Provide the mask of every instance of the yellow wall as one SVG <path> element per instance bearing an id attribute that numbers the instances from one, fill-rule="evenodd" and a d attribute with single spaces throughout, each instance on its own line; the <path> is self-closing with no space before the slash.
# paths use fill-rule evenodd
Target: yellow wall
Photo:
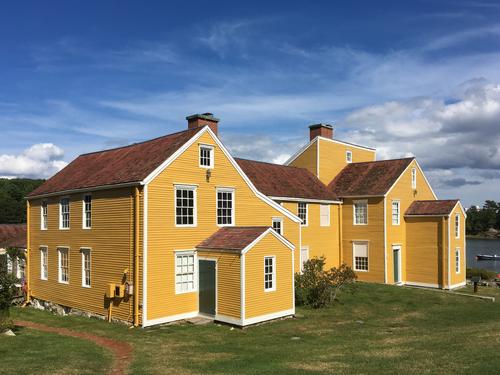
<path id="1" fill-rule="evenodd" d="M 317 139 L 313 143 L 308 146 L 298 157 L 288 165 L 304 168 L 308 170 L 316 176 L 318 171 L 317 168 L 317 147 L 318 143 Z"/>
<path id="2" fill-rule="evenodd" d="M 465 282 L 466 278 L 466 271 L 465 238 L 465 218 L 461 209 L 457 204 L 450 217 L 450 284 L 453 285 Z M 455 263 L 455 251 L 456 247 L 460 249 L 460 272 L 456 274 Z M 458 239 L 455 236 L 455 216 L 457 213 L 460 217 L 460 235 Z"/>
<path id="3" fill-rule="evenodd" d="M 350 267 L 354 268 L 353 259 L 353 242 L 358 241 L 368 241 L 369 272 L 356 272 L 359 280 L 384 283 L 384 243 L 383 204 L 384 197 L 379 198 L 366 198 L 368 201 L 368 225 L 353 225 L 353 201 L 357 199 L 344 199 L 342 210 L 343 224 L 342 222 L 343 232 L 343 256 L 342 260 Z"/>
<path id="4" fill-rule="evenodd" d="M 447 259 L 443 259 L 443 243 L 447 243 L 447 230 L 443 225 L 443 217 L 416 217 L 407 219 L 408 227 L 406 233 L 407 240 L 406 267 L 406 280 L 409 284 L 413 282 L 418 283 L 431 284 L 441 286 L 448 281 L 443 279 L 442 273 Z"/>
<path id="5" fill-rule="evenodd" d="M 262 315 L 288 310 L 293 308 L 293 297 L 294 293 L 293 286 L 292 251 L 276 238 L 273 235 L 269 234 L 245 254 L 245 275 L 246 279 L 245 288 L 245 319 L 256 317 Z M 267 292 L 264 289 L 264 256 L 276 256 L 276 290 Z"/>
<path id="6" fill-rule="evenodd" d="M 205 134 L 183 153 L 165 170 L 148 185 L 148 300 L 147 319 L 154 319 L 195 311 L 198 307 L 198 293 L 175 294 L 174 251 L 192 249 L 220 228 L 216 224 L 216 187 L 231 187 L 235 189 L 235 225 L 240 226 L 272 226 L 272 217 L 283 217 L 286 238 L 299 249 L 299 224 L 292 221 L 276 209 L 256 197 L 219 148 L 209 134 Z M 174 211 L 174 184 L 197 184 L 197 227 L 176 227 Z M 199 143 L 215 145 L 215 167 L 212 171 L 210 181 L 206 181 L 206 170 L 199 167 Z"/>
<path id="7" fill-rule="evenodd" d="M 208 251 L 204 250 L 198 252 L 198 258 L 215 259 L 217 262 L 216 268 L 217 298 L 217 305 L 216 314 L 232 317 L 239 319 L 241 316 L 241 304 L 240 253 L 236 254 L 227 252 Z"/>
<path id="8" fill-rule="evenodd" d="M 59 197 L 48 198 L 48 230 L 41 230 L 40 199 L 32 200 L 30 211 L 30 236 L 31 259 L 30 276 L 32 297 L 95 313 L 105 315 L 107 311 L 107 302 L 104 297 L 106 285 L 111 282 L 120 283 L 123 277 L 123 270 L 129 268 L 128 281 L 133 282 L 133 194 L 132 188 L 121 188 L 123 189 L 104 190 L 92 192 L 92 229 L 86 230 L 82 229 L 82 202 L 83 194 L 70 194 L 70 230 L 59 230 Z M 70 247 L 69 254 L 70 259 L 69 284 L 58 283 L 58 247 Z M 82 287 L 82 260 L 80 248 L 91 248 L 91 288 Z M 113 316 L 122 320 L 132 321 L 132 299 L 128 301 L 117 301 L 113 308 Z M 41 280 L 40 253 L 39 247 L 43 245 L 48 246 L 48 280 Z"/>
<path id="9" fill-rule="evenodd" d="M 413 161 L 392 189 L 387 196 L 386 207 L 387 246 L 387 283 L 394 283 L 393 260 L 393 254 L 392 245 L 401 245 L 401 265 L 407 264 L 406 259 L 407 246 L 406 241 L 406 229 L 404 214 L 413 201 L 418 200 L 433 200 L 435 199 L 431 189 L 417 165 L 415 160 Z M 400 225 L 392 225 L 392 202 L 397 200 L 400 201 Z M 416 167 L 417 175 L 417 189 L 413 191 L 411 183 L 411 170 Z M 402 281 L 406 281 L 406 267 L 402 266 Z"/>
<path id="10" fill-rule="evenodd" d="M 302 226 L 301 248 L 309 247 L 309 259 L 324 256 L 326 259 L 326 269 L 333 267 L 338 267 L 340 263 L 339 236 L 339 204 L 334 204 L 330 205 L 330 226 L 320 226 L 320 204 L 314 203 L 308 203 L 308 226 Z M 283 202 L 283 206 L 292 212 L 298 215 L 298 204 L 295 202 Z M 295 272 L 300 272 L 300 249 L 296 247 L 295 266 Z M 284 234 L 286 238 L 286 227 Z"/>
<path id="11" fill-rule="evenodd" d="M 346 161 L 346 151 L 352 151 L 352 163 L 361 162 L 372 161 L 376 160 L 376 151 L 357 147 L 348 144 L 327 140 L 329 139 L 319 138 L 319 178 L 323 183 L 328 185 L 348 163 Z"/>

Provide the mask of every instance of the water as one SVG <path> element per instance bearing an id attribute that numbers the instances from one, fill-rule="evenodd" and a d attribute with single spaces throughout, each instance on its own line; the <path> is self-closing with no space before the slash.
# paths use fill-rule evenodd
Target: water
<path id="1" fill-rule="evenodd" d="M 476 255 L 481 254 L 495 255 L 494 254 L 500 255 L 500 239 L 491 240 L 477 239 L 466 239 L 467 251 L 467 268 L 481 268 L 493 271 L 500 273 L 500 260 L 492 261 L 484 261 L 486 260 L 478 261 L 475 259 Z"/>

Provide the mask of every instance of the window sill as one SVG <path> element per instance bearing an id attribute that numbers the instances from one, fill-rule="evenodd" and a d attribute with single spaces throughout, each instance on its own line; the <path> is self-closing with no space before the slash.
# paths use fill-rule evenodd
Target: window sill
<path id="1" fill-rule="evenodd" d="M 175 294 L 177 295 L 181 295 L 185 294 L 194 293 L 198 292 L 198 290 L 191 290 L 189 291 L 176 291 Z"/>
<path id="2" fill-rule="evenodd" d="M 369 224 L 367 223 L 353 223 L 354 226 L 366 226 Z"/>
<path id="3" fill-rule="evenodd" d="M 369 272 L 369 270 L 365 270 L 353 269 L 355 272 Z"/>
<path id="4" fill-rule="evenodd" d="M 87 289 L 91 289 L 91 286 L 89 285 L 82 285 L 82 287 Z"/>
<path id="5" fill-rule="evenodd" d="M 59 230 L 70 230 L 70 228 L 65 228 L 59 227 Z"/>
<path id="6" fill-rule="evenodd" d="M 180 228 L 195 228 L 197 227 L 197 223 L 196 225 L 194 224 L 182 225 L 176 224 L 175 227 Z"/>
<path id="7" fill-rule="evenodd" d="M 65 282 L 66 281 L 60 281 L 59 279 L 58 283 L 66 285 L 69 285 L 69 281 Z"/>
<path id="8" fill-rule="evenodd" d="M 275 292 L 276 290 L 276 288 L 272 288 L 274 289 L 266 289 L 263 291 L 267 293 L 271 292 Z"/>

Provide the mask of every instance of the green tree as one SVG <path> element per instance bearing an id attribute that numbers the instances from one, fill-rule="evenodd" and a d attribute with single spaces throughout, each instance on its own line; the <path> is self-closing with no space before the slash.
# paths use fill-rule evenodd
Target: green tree
<path id="1" fill-rule="evenodd" d="M 26 203 L 24 199 L 28 194 L 42 184 L 45 180 L 21 179 L 0 179 L 0 224 L 9 224 L 26 223 Z"/>

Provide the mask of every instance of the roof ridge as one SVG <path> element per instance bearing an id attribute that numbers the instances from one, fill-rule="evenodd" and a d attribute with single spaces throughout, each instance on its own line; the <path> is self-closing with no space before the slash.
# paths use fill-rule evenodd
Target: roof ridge
<path id="1" fill-rule="evenodd" d="M 453 202 L 461 200 L 457 198 L 458 199 L 438 199 L 420 200 L 415 200 L 412 202 Z"/>
<path id="2" fill-rule="evenodd" d="M 190 131 L 194 131 L 195 130 L 197 131 L 201 128 L 196 128 L 192 129 L 187 129 L 180 131 L 160 136 L 150 139 L 138 142 L 133 143 L 128 145 L 120 146 L 112 148 L 95 151 L 90 152 L 81 154 L 78 156 L 85 156 L 100 153 L 108 152 L 122 149 L 131 147 L 150 142 L 176 135 L 183 133 L 186 133 Z"/>

